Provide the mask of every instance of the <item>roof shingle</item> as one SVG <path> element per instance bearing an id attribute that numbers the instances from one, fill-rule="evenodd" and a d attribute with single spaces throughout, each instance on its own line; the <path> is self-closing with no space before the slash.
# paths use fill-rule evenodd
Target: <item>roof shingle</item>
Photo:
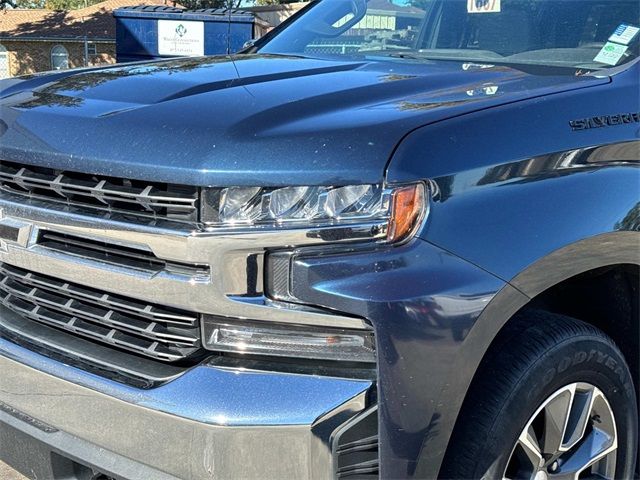
<path id="1" fill-rule="evenodd" d="M 82 9 L 67 11 L 56 11 L 41 9 L 8 9 L 0 12 L 0 37 L 20 39 L 31 38 L 81 38 L 86 37 L 94 39 L 115 39 L 115 21 L 112 15 L 112 11 L 119 8 L 138 5 L 174 5 L 170 0 L 108 0 Z"/>

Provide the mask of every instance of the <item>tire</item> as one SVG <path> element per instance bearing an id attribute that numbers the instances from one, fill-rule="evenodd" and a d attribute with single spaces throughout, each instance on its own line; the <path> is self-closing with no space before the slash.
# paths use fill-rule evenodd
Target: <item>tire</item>
<path id="1" fill-rule="evenodd" d="M 638 448 L 638 414 L 633 381 L 624 358 L 612 340 L 595 327 L 575 319 L 539 311 L 531 311 L 519 315 L 509 323 L 496 339 L 473 381 L 456 424 L 439 477 L 450 479 L 498 479 L 507 478 L 552 479 L 557 474 L 569 471 L 586 451 L 584 444 L 588 435 L 610 435 L 602 438 L 617 438 L 617 450 L 612 440 L 608 445 L 607 456 L 581 474 L 580 478 L 589 478 L 593 467 L 605 475 L 598 478 L 633 479 Z M 553 419 L 566 403 L 566 419 L 555 423 L 564 424 L 563 433 L 553 433 Z M 559 439 L 560 448 L 551 454 L 554 435 Z M 540 452 L 543 458 L 537 467 L 530 467 L 537 461 Z M 561 453 L 575 441 L 575 445 L 567 452 Z M 576 441 L 583 427 L 583 438 Z M 584 398 L 595 399 L 586 404 Z M 577 418 L 582 419 L 578 429 Z"/>

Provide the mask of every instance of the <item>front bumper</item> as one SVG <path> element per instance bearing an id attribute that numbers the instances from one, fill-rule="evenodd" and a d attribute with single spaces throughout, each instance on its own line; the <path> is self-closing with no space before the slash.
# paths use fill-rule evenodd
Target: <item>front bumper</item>
<path id="1" fill-rule="evenodd" d="M 117 478 L 262 478 L 329 478 L 341 475 L 343 449 L 336 449 L 344 427 L 353 425 L 360 412 L 367 410 L 369 420 L 379 420 L 370 435 L 359 436 L 359 440 L 375 438 L 375 445 L 363 445 L 375 453 L 348 465 L 369 468 L 383 478 L 435 478 L 468 386 L 490 338 L 475 322 L 505 283 L 481 269 L 419 238 L 402 246 L 379 246 L 367 251 L 335 250 L 318 256 L 314 247 L 331 241 L 320 231 L 273 232 L 257 242 L 255 236 L 167 229 L 160 225 L 133 225 L 114 218 L 94 219 L 72 212 L 59 212 L 35 205 L 27 205 L 3 196 L 0 200 L 0 216 L 20 228 L 17 240 L 0 249 L 0 262 L 103 291 L 185 310 L 261 321 L 375 330 L 377 358 L 374 388 L 372 381 L 258 371 L 201 365 L 169 381 L 133 367 L 125 360 L 98 351 L 110 348 L 93 343 L 87 348 L 79 340 L 56 342 L 52 335 L 28 334 L 40 344 L 63 347 L 67 358 L 91 359 L 91 366 L 133 374 L 163 386 L 143 391 L 84 371 L 5 342 L 0 343 L 0 401 L 19 411 L 21 416 L 51 425 L 60 432 L 41 434 L 52 449 Z M 190 278 L 168 271 L 153 275 L 72 255 L 62 255 L 39 244 L 38 231 L 49 231 L 149 251 L 161 260 L 211 266 L 208 278 Z M 248 267 L 263 264 L 264 254 L 284 245 L 302 247 L 288 265 L 291 293 L 302 305 L 273 301 L 262 295 L 265 272 Z M 475 347 L 464 340 L 470 330 L 478 331 Z M 12 322 L 0 312 L 0 326 L 11 329 Z M 11 447 L 6 441 L 0 446 L 0 456 Z M 31 421 L 15 420 L 26 430 Z M 69 446 L 79 441 L 79 453 Z M 37 478 L 57 478 L 46 473 Z M 28 454 L 36 448 L 22 448 Z"/>
<path id="2" fill-rule="evenodd" d="M 73 308 L 74 297 L 51 308 L 67 313 L 63 331 L 17 316 L 14 309 L 0 307 L 0 456 L 35 478 L 85 478 L 74 470 L 84 466 L 118 479 L 180 478 L 185 479 L 333 479 L 344 466 L 343 454 L 334 453 L 345 428 L 351 428 L 357 415 L 368 409 L 374 380 L 314 374 L 322 369 L 291 373 L 291 365 L 275 367 L 247 362 L 221 365 L 214 357 L 191 367 L 165 364 L 111 349 L 107 342 L 115 332 L 102 335 L 100 343 L 72 334 L 76 315 L 109 325 L 109 313 L 95 316 L 90 312 L 114 295 L 122 297 L 118 308 L 155 319 L 155 308 L 170 308 L 196 315 L 218 315 L 228 318 L 370 330 L 370 326 L 360 318 L 270 300 L 263 291 L 264 256 L 274 248 L 331 244 L 337 237 L 326 238 L 323 228 L 256 232 L 206 230 L 162 220 L 142 223 L 117 215 L 97 216 L 41 200 L 32 201 L 3 190 L 0 196 L 0 226 L 6 230 L 0 241 L 0 264 L 89 288 L 97 295 Z M 45 233 L 69 236 L 160 260 L 160 270 L 145 269 L 125 260 L 93 255 L 88 249 L 48 248 L 43 239 Z M 351 227 L 345 239 L 370 234 L 372 226 Z M 39 301 L 45 301 L 48 295 L 63 299 L 66 285 L 54 285 Z M 52 459 L 60 457 L 76 463 L 58 467 Z M 22 299 L 35 300 L 35 291 L 21 291 Z M 147 330 L 135 332 L 147 340 Z"/>
<path id="3" fill-rule="evenodd" d="M 372 385 L 371 381 L 215 367 L 204 363 L 171 382 L 150 390 L 140 390 L 67 366 L 0 338 L 0 440 L 0 457 L 13 464 L 28 465 L 30 474 L 50 471 L 49 478 L 81 478 L 54 475 L 69 468 L 60 468 L 60 458 L 68 459 L 115 478 L 132 479 L 250 479 L 325 479 L 334 477 L 335 467 L 332 442 L 342 427 L 367 408 L 367 395 Z M 18 449 L 8 438 L 30 443 L 26 448 Z M 38 455 L 43 450 L 55 453 Z M 19 458 L 20 454 L 30 457 L 26 460 Z M 52 465 L 41 465 L 49 459 Z"/>

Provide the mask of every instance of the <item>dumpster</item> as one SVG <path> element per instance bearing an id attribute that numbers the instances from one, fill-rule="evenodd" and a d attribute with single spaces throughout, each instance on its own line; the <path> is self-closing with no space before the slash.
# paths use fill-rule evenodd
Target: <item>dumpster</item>
<path id="1" fill-rule="evenodd" d="M 269 24 L 256 17 L 252 13 L 240 10 L 215 9 L 189 10 L 165 6 L 138 6 L 118 9 L 113 12 L 116 23 L 116 56 L 118 62 L 126 62 L 148 60 L 170 57 L 224 54 L 241 50 L 245 43 L 261 36 L 268 30 Z"/>

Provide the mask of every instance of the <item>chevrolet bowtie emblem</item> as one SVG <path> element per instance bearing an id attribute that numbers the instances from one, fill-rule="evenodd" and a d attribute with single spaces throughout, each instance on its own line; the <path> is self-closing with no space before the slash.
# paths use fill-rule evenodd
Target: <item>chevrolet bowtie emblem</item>
<path id="1" fill-rule="evenodd" d="M 28 246 L 29 240 L 33 227 L 34 226 L 24 221 L 5 216 L 3 211 L 0 209 L 0 252 L 8 252 L 8 245 L 16 245 L 25 248 Z"/>

